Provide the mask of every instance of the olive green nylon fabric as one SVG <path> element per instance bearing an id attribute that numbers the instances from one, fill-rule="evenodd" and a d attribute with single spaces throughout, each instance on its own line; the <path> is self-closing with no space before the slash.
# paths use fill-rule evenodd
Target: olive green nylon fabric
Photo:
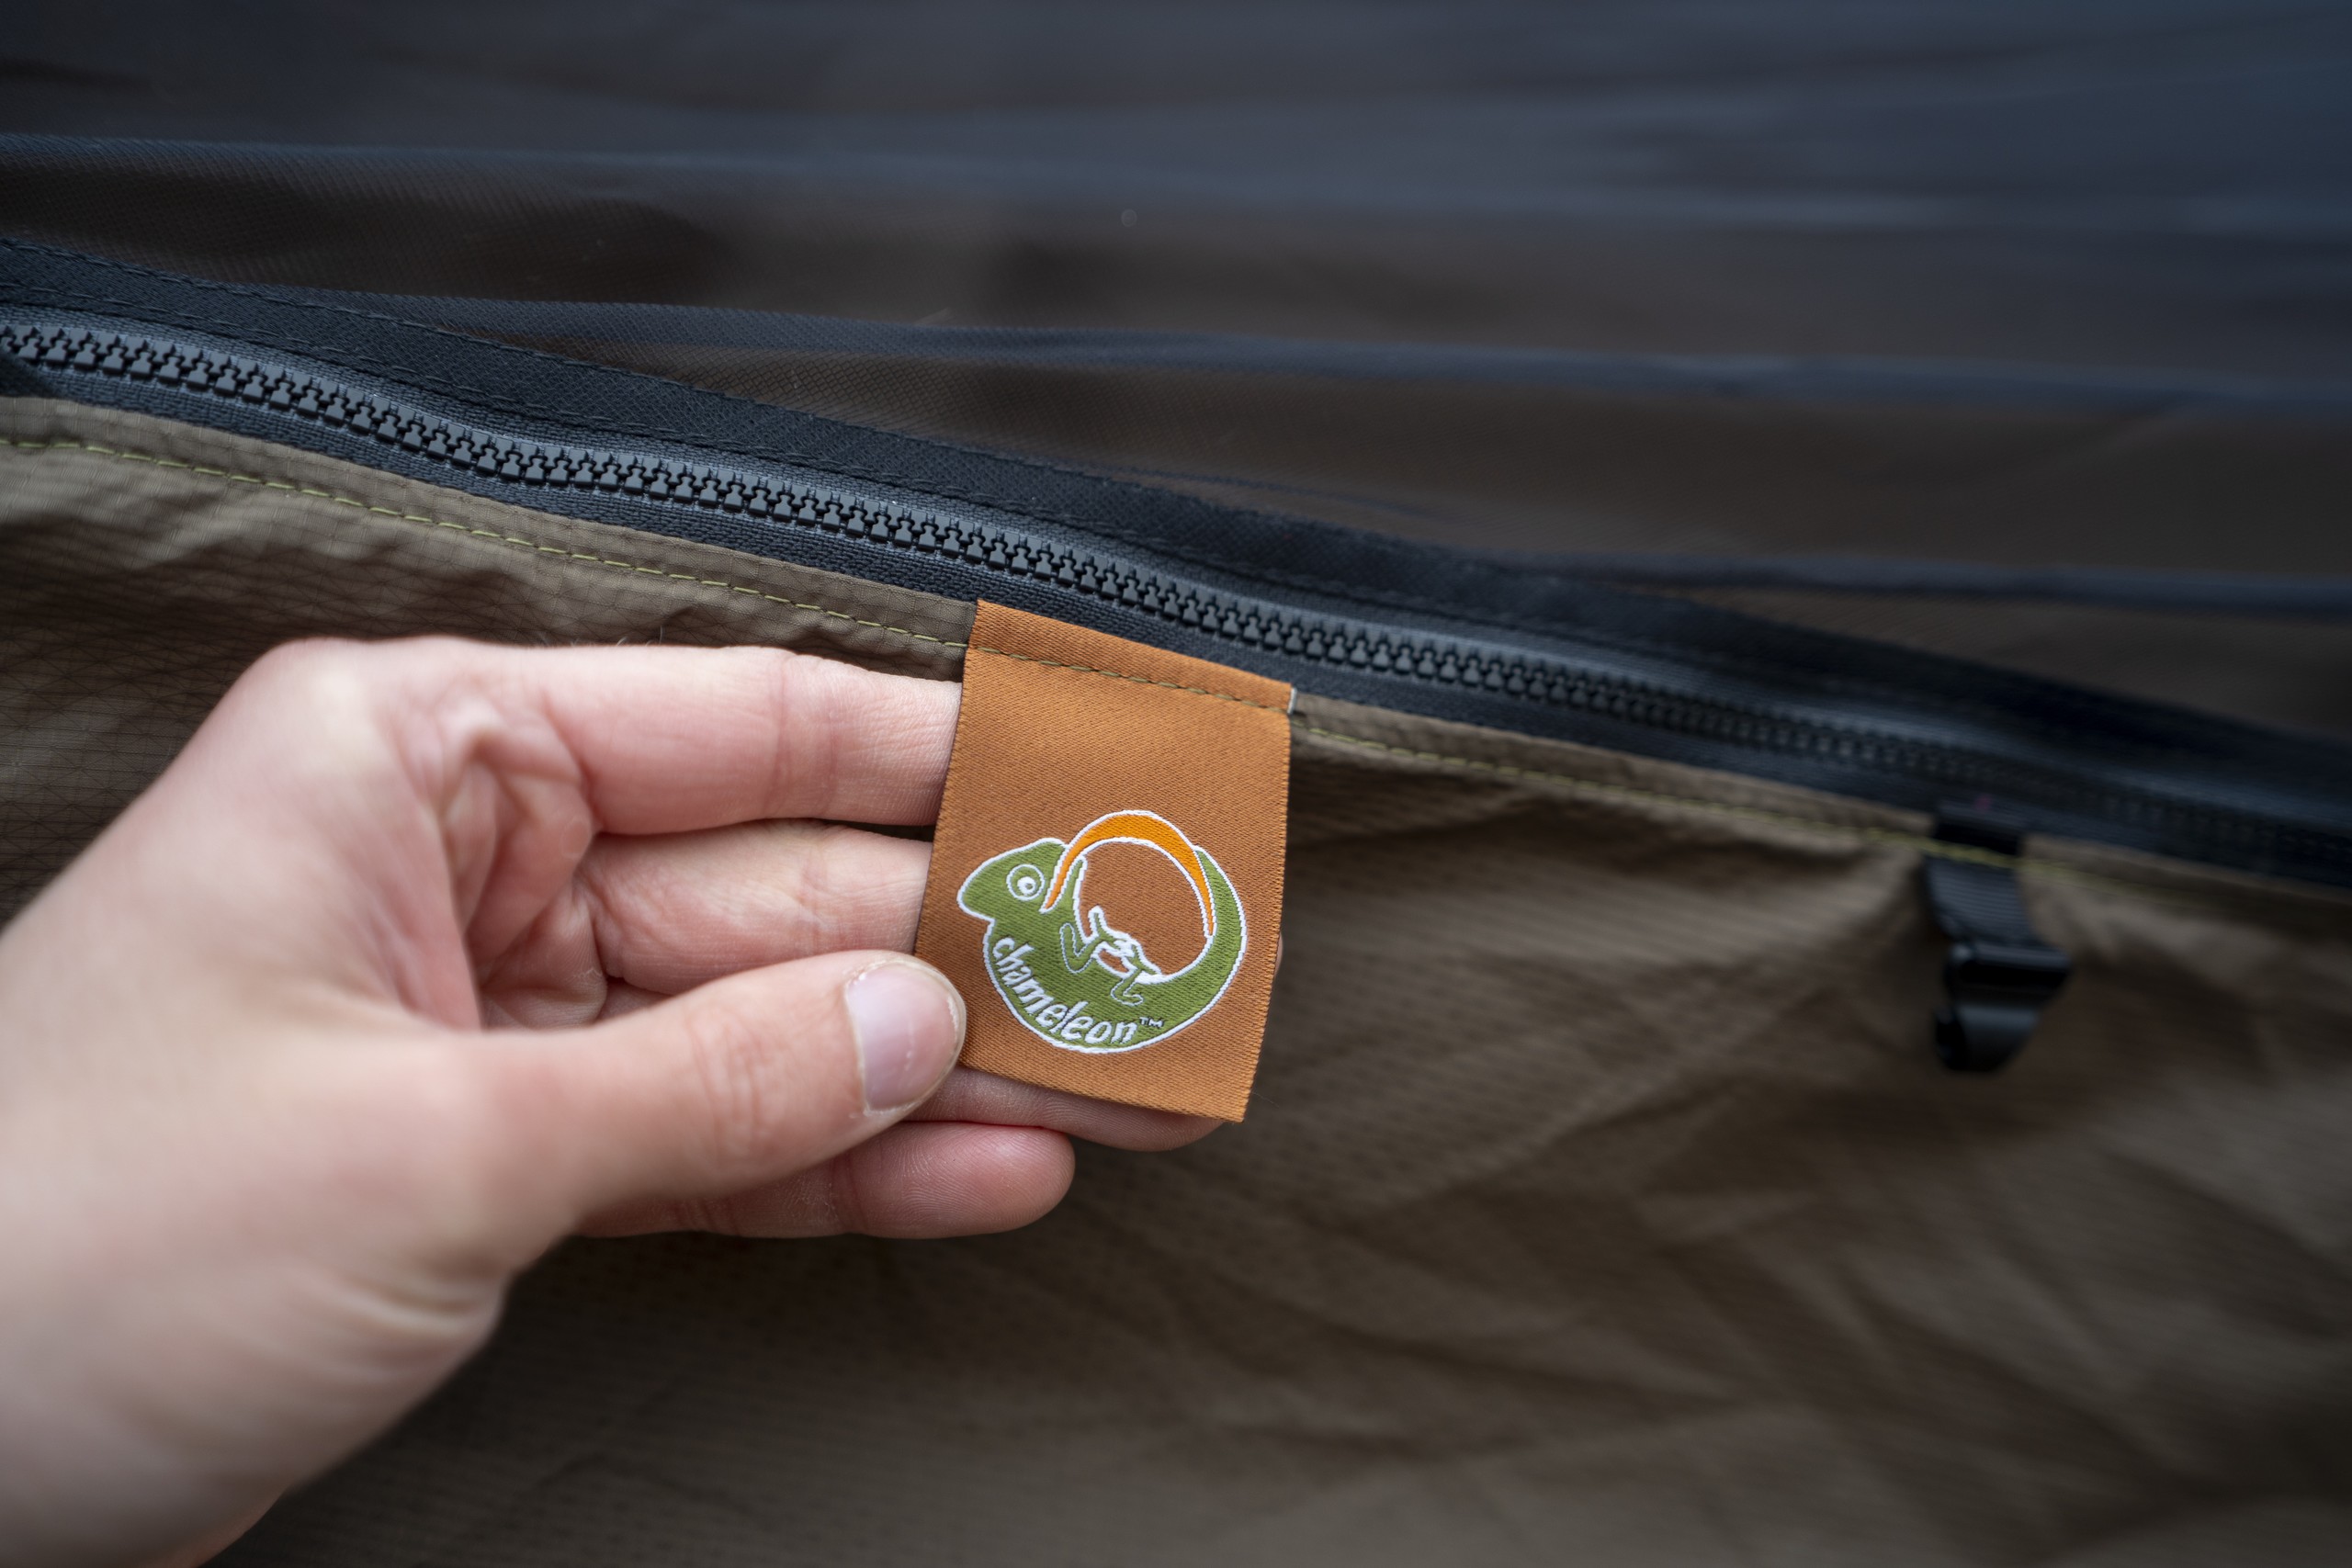
<path id="1" fill-rule="evenodd" d="M 1285 947 L 1250 1121 L 1174 1155 L 1084 1151 L 1070 1200 L 1026 1232 L 944 1243 L 659 1238 L 570 1244 L 524 1279 L 492 1346 L 398 1430 L 282 1504 L 222 1561 L 234 1565 L 1385 1563 L 2290 1565 L 2342 1562 L 2352 1516 L 2352 898 L 2085 845 L 2035 842 L 2022 879 L 2037 925 L 2075 957 L 2077 975 L 2018 1065 L 1991 1080 L 1945 1075 L 1927 1047 L 1940 953 L 1919 895 L 1920 818 L 1771 784 L 1302 697 L 1295 722 Z M 29 892 L 159 768 L 243 663 L 288 636 L 455 631 L 511 640 L 768 641 L 950 678 L 970 607 L 698 547 L 533 513 L 252 441 L 59 403 L 0 403 L 0 877 Z"/>
<path id="2" fill-rule="evenodd" d="M 948 677 L 957 671 L 972 606 L 683 541 L 517 509 L 286 447 L 140 415 L 46 400 L 0 399 L 0 919 L 15 911 L 157 773 L 235 675 L 269 647 L 297 637 L 445 634 L 510 642 L 757 642 L 818 651 L 901 672 Z"/>

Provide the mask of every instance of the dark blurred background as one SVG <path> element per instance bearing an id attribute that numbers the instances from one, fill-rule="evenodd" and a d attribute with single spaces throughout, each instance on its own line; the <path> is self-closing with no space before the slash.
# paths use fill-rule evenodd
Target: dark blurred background
<path id="1" fill-rule="evenodd" d="M 0 231 L 217 278 L 404 298 L 384 309 L 839 416 L 1021 451 L 1282 511 L 1480 547 L 1572 556 L 1594 575 L 2310 727 L 2352 727 L 2352 6 L 2220 0 L 1607 0 L 1603 3 L 930 4 L 85 4 L 18 7 L 0 54 Z"/>

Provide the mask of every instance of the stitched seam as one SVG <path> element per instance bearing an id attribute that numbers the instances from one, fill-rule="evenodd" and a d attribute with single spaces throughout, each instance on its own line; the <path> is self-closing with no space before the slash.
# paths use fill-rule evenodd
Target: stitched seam
<path id="1" fill-rule="evenodd" d="M 1295 720 L 1297 728 L 1314 736 L 1410 760 L 1466 768 L 1507 777 L 1566 786 L 1579 793 L 1645 805 L 1671 807 L 1739 819 L 1771 823 L 1897 847 L 1947 860 L 1987 865 L 2159 902 L 2208 908 L 2209 901 L 2181 891 L 2155 888 L 2034 857 L 2009 855 L 1897 830 L 1834 823 L 1774 810 L 1689 797 L 1561 773 L 1400 746 L 1354 736 Z"/>
<path id="2" fill-rule="evenodd" d="M 70 439 L 34 441 L 7 438 L 6 446 L 28 451 L 78 451 L 104 457 L 183 470 L 197 475 L 326 501 L 377 515 L 449 531 L 566 559 L 738 593 L 943 647 L 963 649 L 966 643 L 773 593 L 760 588 L 568 548 L 526 537 L 379 505 L 330 491 L 158 456 Z"/>
<path id="3" fill-rule="evenodd" d="M 322 500 L 373 514 L 441 529 L 562 558 L 734 592 L 928 643 L 1194 694 L 1267 711 L 1287 713 L 1286 709 L 1230 694 L 1120 671 L 1045 659 L 928 634 L 729 581 L 651 567 L 379 505 L 326 490 L 79 440 L 1 438 L 8 447 L 35 452 L 74 451 Z M 1901 847 L 1941 858 L 1999 866 L 2165 902 L 2203 904 L 2192 896 L 2157 889 L 2037 859 L 2011 856 L 1894 830 L 1829 823 L 1792 814 L 1732 805 L 1386 743 L 1317 727 L 1293 717 L 1294 726 L 1311 735 L 1404 758 L 1566 786 L 1580 793 L 1799 828 Z"/>
<path id="4" fill-rule="evenodd" d="M 414 368 L 358 349 L 308 350 L 269 329 L 89 291 L 29 283 L 22 292 L 62 301 L 67 308 L 117 306 L 149 321 L 158 316 L 202 330 L 212 328 L 247 338 L 261 337 L 278 349 L 378 369 L 394 379 L 417 382 L 483 401 L 492 410 L 568 420 L 573 412 Z M 647 378 L 773 416 L 780 412 L 864 434 L 867 428 L 643 372 L 575 359 L 498 339 L 480 337 L 348 307 L 291 299 L 211 280 L 184 278 L 107 258 L 76 256 L 76 261 L 294 309 L 318 310 L 403 327 L 616 378 Z M 935 477 L 919 477 L 888 465 L 837 459 L 788 443 L 774 445 L 764 456 L 835 475 L 868 480 L 1002 510 L 1014 510 L 1001 497 Z M 1317 574 L 1252 566 L 1242 574 L 1264 581 L 1454 615 L 1509 629 L 1538 629 L 1522 616 L 1480 615 L 1466 606 L 1404 591 L 1377 589 Z M 1182 560 L 1233 571 L 1233 564 L 1170 540 L 1063 507 L 1029 503 L 1017 508 L 1018 514 L 1157 549 Z M 1101 476 L 1025 457 L 924 437 L 928 446 L 1064 477 L 1098 480 Z M 610 423 L 618 430 L 666 439 L 719 457 L 733 456 L 695 433 L 640 421 L 616 419 Z M 0 239 L 0 248 L 64 254 L 50 248 Z M 1112 478 L 1128 491 L 1165 499 L 1166 491 Z M 1385 540 L 1372 543 L 1389 556 L 1399 553 Z M 1621 647 L 1624 639 L 1596 636 L 1596 640 Z M 1649 642 L 1635 637 L 1631 646 L 1648 649 Z"/>
<path id="5" fill-rule="evenodd" d="M 299 310 L 322 311 L 427 333 L 514 355 L 544 360 L 611 378 L 647 378 L 773 416 L 777 406 L 666 377 L 571 357 L 496 338 L 487 338 L 345 306 L 288 299 L 216 280 L 187 278 L 107 258 L 75 255 L 76 262 Z M 1268 566 L 1251 566 L 1242 575 L 1271 582 L 1324 592 L 1358 601 L 1421 609 L 1506 629 L 1543 630 L 1543 624 L 1520 615 L 1487 614 L 1452 600 Z M 1006 509 L 1002 498 L 942 479 L 919 477 L 888 465 L 835 459 L 794 445 L 775 447 L 783 460 L 831 473 Z M 30 283 L 24 291 L 64 301 L 69 308 L 96 303 L 248 337 L 259 335 L 289 353 L 307 350 L 270 329 L 85 290 Z M 396 379 L 417 381 L 484 400 L 494 410 L 569 419 L 571 411 L 416 369 L 357 349 L 339 349 L 322 356 L 314 346 L 311 355 L 377 367 Z M 1164 538 L 1062 507 L 1030 505 L 1019 509 L 1022 514 L 1154 548 L 1187 561 L 1233 571 L 1234 564 Z M 926 446 L 1059 476 L 1101 481 L 1103 476 L 1021 455 L 922 436 Z M 616 418 L 614 427 L 726 455 L 696 434 L 657 423 Z M 1656 652 L 1659 645 L 1652 638 L 1587 630 L 1586 636 L 1607 646 Z M 868 427 L 786 409 L 798 418 L 865 434 Z M 68 257 L 69 253 L 12 240 L 0 240 L 0 247 Z M 1374 539 L 1369 547 L 1391 558 L 1412 558 L 1390 541 Z M 1167 492 L 1111 477 L 1107 481 L 1136 492 L 1165 498 Z M 1302 521 L 1284 513 L 1271 513 L 1286 522 Z M 1573 581 L 1554 571 L 1544 574 L 1564 581 Z"/>
<path id="6" fill-rule="evenodd" d="M 499 339 L 487 338 L 342 305 L 282 298 L 266 291 L 210 279 L 188 278 L 120 260 L 89 256 L 14 239 L 0 239 L 0 249 L 28 252 L 204 290 L 254 299 L 276 308 L 323 312 L 417 330 L 521 356 L 554 362 L 613 378 L 646 377 L 648 373 L 580 360 Z M 1470 607 L 1410 592 L 1263 567 L 1244 572 L 1260 580 L 1329 592 L 1349 599 L 1420 608 L 1508 629 L 1543 629 L 1519 616 L 1481 614 Z M 786 446 L 784 459 L 825 471 L 1001 508 L 1007 503 L 945 480 L 927 480 L 876 466 L 835 460 Z M 1182 559 L 1232 570 L 1231 563 L 1214 561 L 1179 545 L 1060 508 L 1035 508 L 1026 514 L 1158 549 Z M 380 367 L 397 378 L 419 379 L 523 411 L 569 417 L 568 411 L 551 409 L 526 399 L 510 399 L 448 378 L 409 369 L 362 351 L 348 351 L 350 358 Z M 934 447 L 1064 477 L 1099 479 L 1101 476 L 1018 454 L 1001 453 L 930 438 L 917 438 Z M 99 293 L 96 301 L 251 335 L 254 327 L 166 307 L 147 305 Z M 673 439 L 700 450 L 712 450 L 695 434 L 630 421 L 616 421 L 620 428 Z M 1598 634 L 1588 627 L 1585 636 L 1605 646 L 1655 651 L 1661 645 L 1644 635 Z M 658 376 L 653 378 L 770 413 L 777 412 L 773 405 Z M 1984 703 L 1935 694 L 1927 699 L 1936 707 L 1964 714 L 1988 711 Z M 25 290 L 74 303 L 92 293 L 32 283 Z M 864 433 L 866 428 L 817 415 L 798 415 L 832 427 Z M 1871 686 L 1830 676 L 1832 689 L 1869 693 Z M 1166 492 L 1114 478 L 1107 481 L 1148 495 L 1165 496 Z M 280 333 L 266 332 L 275 345 L 302 353 Z M 1375 540 L 1373 547 L 1392 557 L 1401 554 L 1392 541 Z M 2197 810 L 2195 816 L 2214 820 L 2211 811 Z"/>
<path id="7" fill-rule="evenodd" d="M 185 276 L 12 239 L 0 239 L 0 249 L 28 252 L 187 287 L 253 299 L 276 309 L 326 312 L 447 338 L 474 347 L 560 365 L 611 379 L 654 380 L 765 414 L 784 412 L 834 429 L 870 434 L 871 427 L 793 410 L 653 373 L 583 360 L 499 338 L 488 337 L 342 305 L 286 298 L 259 289 Z M 301 344 L 270 329 L 90 290 L 29 283 L 23 291 L 85 307 L 93 302 L 139 312 L 143 320 L 157 314 L 203 330 L 209 325 L 243 337 L 264 333 L 274 346 L 304 353 Z M 571 411 L 520 398 L 511 398 L 452 378 L 420 371 L 362 350 L 335 350 L 352 361 L 381 367 L 395 378 L 417 380 L 488 400 L 494 406 L 571 418 Z M 1101 476 L 1039 458 L 930 437 L 911 437 L 927 446 L 1063 477 L 1100 480 Z M 786 448 L 788 458 L 830 471 L 922 489 L 925 482 L 882 468 L 836 463 Z M 640 434 L 669 437 L 706 450 L 707 446 L 693 433 L 623 419 L 616 426 Z M 934 492 L 983 502 L 987 499 L 962 488 L 942 485 Z M 1167 493 L 1114 478 L 1108 481 L 1140 495 Z M 1081 528 L 1096 525 L 1069 513 L 1046 514 Z M 1100 525 L 1117 537 L 1138 537 L 1107 524 Z"/>
<path id="8" fill-rule="evenodd" d="M 940 478 L 919 476 L 891 465 L 835 458 L 797 445 L 773 446 L 770 456 L 819 471 L 904 488 L 931 496 L 961 500 L 1141 546 L 1183 560 L 1267 582 L 1329 593 L 1356 602 L 1418 609 L 1504 630 L 1545 631 L 1543 619 L 1488 611 L 1452 600 L 1261 564 L 1242 567 L 1167 538 L 1063 507 L 1033 502 L 1015 507 L 999 496 Z M 307 348 L 269 329 L 97 293 L 29 283 L 23 291 L 62 300 L 71 309 L 103 304 L 249 339 L 258 337 L 285 351 L 375 367 L 394 379 L 416 382 L 481 400 L 492 410 L 566 419 L 572 411 L 423 371 L 362 350 Z M 507 342 L 342 306 L 292 299 L 211 280 L 184 278 L 107 258 L 75 257 L 77 261 L 297 310 L 318 310 L 412 329 L 611 378 L 650 378 L 770 415 L 781 412 L 838 429 L 867 434 L 867 427 L 773 405 L 646 372 L 580 360 Z M 1163 499 L 1168 492 L 1027 457 L 920 436 L 928 446 L 1069 478 L 1102 480 Z M 635 420 L 614 419 L 615 429 L 673 441 L 720 458 L 734 455 L 696 433 Z M 1586 627 L 1581 635 L 1604 648 L 1690 653 L 1649 637 Z M 1981 701 L 1913 693 L 1912 699 L 1961 714 L 2009 713 Z M 1829 689 L 1869 694 L 1880 689 L 1871 683 L 1815 671 Z M 1390 540 L 1358 542 L 1388 557 L 1411 559 Z M 0 248 L 58 253 L 19 242 L 0 240 Z M 1576 586 L 1568 574 L 1544 572 L 1551 580 Z M 1289 523 L 1304 521 L 1285 513 L 1265 513 Z M 2097 707 L 2096 700 L 2075 697 L 2076 704 Z M 1602 584 L 1603 592 L 1626 592 Z"/>
<path id="9" fill-rule="evenodd" d="M 1125 682 L 1199 695 L 1261 710 L 1287 714 L 1286 707 L 1210 689 L 1115 671 L 1046 659 L 984 645 L 970 644 L 967 651 L 992 654 L 1028 663 L 1076 672 L 1105 676 Z"/>
<path id="10" fill-rule="evenodd" d="M 773 414 L 775 406 L 639 371 L 573 359 L 498 339 L 485 338 L 345 306 L 280 298 L 263 291 L 212 280 L 187 278 L 107 258 L 89 257 L 16 240 L 0 240 L 0 249 L 28 251 L 259 301 L 275 307 L 326 312 L 427 332 L 473 344 L 620 378 L 645 377 Z M 1352 601 L 1420 608 L 1484 625 L 1519 630 L 1542 630 L 1520 615 L 1501 615 L 1400 590 L 1388 590 L 1271 567 L 1250 567 L 1242 575 L 1261 581 L 1331 592 Z M 926 479 L 880 466 L 839 460 L 785 446 L 782 459 L 825 472 L 863 479 L 1000 509 L 1012 509 L 1002 500 L 944 479 Z M 149 316 L 157 313 L 184 322 L 209 323 L 242 336 L 262 335 L 288 352 L 308 352 L 278 333 L 174 309 L 40 284 L 28 284 L 22 292 L 86 304 L 91 299 Z M 1024 515 L 1137 544 L 1193 563 L 1233 570 L 1232 563 L 1218 561 L 1175 543 L 1056 506 L 1021 508 Z M 377 366 L 396 378 L 419 380 L 488 400 L 492 406 L 569 418 L 568 412 L 397 365 L 364 351 L 337 351 L 362 364 Z M 1102 477 L 1016 454 L 996 452 L 932 438 L 916 438 L 930 446 L 991 461 L 1010 463 L 1062 477 L 1099 479 Z M 697 450 L 717 451 L 696 434 L 618 419 L 615 427 L 679 441 Z M 1588 627 L 1582 635 L 1605 647 L 1656 652 L 1662 645 L 1647 636 L 1600 632 Z M 1982 701 L 1930 694 L 1924 700 L 1933 707 L 1962 715 L 1993 711 Z M 1871 694 L 1874 686 L 1832 675 L 1826 677 L 1831 689 Z M 865 433 L 867 428 L 820 416 L 783 411 L 840 429 Z M 1135 491 L 1165 498 L 1166 492 L 1111 478 L 1107 481 Z M 2210 821 L 2227 818 L 2208 809 L 2189 808 L 2192 817 Z M 1392 541 L 1374 541 L 1373 547 L 1392 557 L 1400 554 Z M 2069 694 L 2070 699 L 2097 712 L 2098 701 Z M 1918 667 L 1928 661 L 1915 654 L 1908 662 Z M 1268 513 L 1293 522 L 1288 514 Z M 1899 658 L 1907 650 L 1889 649 Z"/>
<path id="11" fill-rule="evenodd" d="M 327 490 L 74 439 L 38 441 L 6 438 L 6 446 L 28 451 L 77 451 L 104 457 L 183 470 L 197 475 L 327 501 L 379 515 L 449 531 L 563 558 L 758 597 L 763 601 L 950 648 L 993 654 L 1025 662 L 1193 694 L 1267 711 L 1287 713 L 1283 707 L 1215 690 L 1116 671 L 1050 660 L 944 637 L 839 611 L 824 604 L 795 600 L 750 586 L 541 543 L 535 539 L 379 505 Z"/>

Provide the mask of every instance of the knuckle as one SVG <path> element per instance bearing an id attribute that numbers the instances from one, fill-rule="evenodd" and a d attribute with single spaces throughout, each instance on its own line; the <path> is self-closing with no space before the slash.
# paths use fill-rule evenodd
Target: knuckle
<path id="1" fill-rule="evenodd" d="M 666 1217 L 671 1229 L 738 1237 L 752 1235 L 740 1201 L 732 1194 L 717 1197 L 686 1197 L 671 1201 Z"/>
<path id="2" fill-rule="evenodd" d="M 808 1227 L 811 1235 L 863 1234 L 868 1227 L 868 1210 L 860 1179 L 858 1151 L 850 1151 L 829 1161 L 811 1173 L 813 1191 L 809 1195 Z"/>
<path id="3" fill-rule="evenodd" d="M 323 637 L 307 637 L 278 644 L 263 655 L 251 668 L 251 674 L 259 677 L 288 679 L 323 664 L 348 657 L 356 645 L 341 639 Z"/>
<path id="4" fill-rule="evenodd" d="M 451 663 L 450 654 L 466 646 L 456 638 L 419 637 L 372 643 L 340 637 L 320 637 L 296 639 L 275 646 L 248 667 L 240 683 L 266 689 L 275 700 L 308 698 L 337 706 L 348 702 L 354 694 L 380 692 L 389 685 L 423 679 L 429 682 Z"/>
<path id="5" fill-rule="evenodd" d="M 301 638 L 277 645 L 248 668 L 246 681 L 267 683 L 274 689 L 334 694 L 354 683 L 380 684 L 388 673 L 424 659 L 434 639 L 410 639 L 387 643 L 368 643 L 342 637 L 321 637 Z"/>
<path id="6" fill-rule="evenodd" d="M 274 703 L 317 694 L 338 683 L 350 664 L 355 645 L 328 639 L 311 638 L 281 644 L 269 650 L 247 669 L 240 682 L 248 689 L 266 692 Z"/>
<path id="7" fill-rule="evenodd" d="M 865 889 L 842 886 L 841 863 L 857 849 L 857 832 L 838 824 L 794 825 L 796 842 L 787 886 L 784 890 L 793 923 L 802 931 L 801 940 L 809 951 L 830 952 L 855 945 L 851 936 L 858 928 L 857 898 Z"/>
<path id="8" fill-rule="evenodd" d="M 786 1097 L 776 1070 L 775 1052 L 768 1032 L 741 1007 L 707 998 L 687 1010 L 684 1023 L 686 1055 L 693 1074 L 706 1156 L 718 1172 L 732 1172 L 758 1166 L 774 1146 L 783 1123 Z"/>
<path id="9" fill-rule="evenodd" d="M 362 645 L 328 639 L 307 639 L 280 645 L 252 664 L 237 683 L 242 711 L 248 718 L 264 717 L 281 723 L 347 722 L 353 715 L 366 713 L 372 705 L 375 683 L 370 682 L 364 668 L 367 650 Z"/>

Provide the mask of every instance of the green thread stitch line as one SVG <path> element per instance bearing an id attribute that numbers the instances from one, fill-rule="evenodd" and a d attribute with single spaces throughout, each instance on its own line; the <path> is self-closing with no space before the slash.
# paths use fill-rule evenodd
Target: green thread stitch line
<path id="1" fill-rule="evenodd" d="M 1588 795 L 1645 805 L 1668 807 L 1804 829 L 1893 846 L 1951 861 L 1988 865 L 2078 884 L 2150 900 L 2204 908 L 2205 901 L 2182 891 L 2154 888 L 2030 856 L 2013 856 L 1897 830 L 1833 823 L 1769 809 L 1693 798 L 1570 775 L 1393 745 L 1300 722 L 1296 726 L 1310 735 L 1407 759 L 1472 769 L 1507 777 L 1562 785 Z"/>
<path id="2" fill-rule="evenodd" d="M 72 439 L 38 441 L 6 438 L 6 446 L 26 451 L 78 451 L 321 500 L 375 514 L 570 560 L 732 592 L 945 648 L 989 653 L 1035 664 L 1177 691 L 1275 713 L 1288 710 L 1229 694 L 1129 673 L 1045 659 L 928 634 L 727 581 L 644 565 L 380 505 L 338 492 L 168 457 Z M 1736 806 L 1391 744 L 1315 726 L 1292 716 L 1294 726 L 1310 735 L 1414 761 L 1467 768 L 1501 776 L 1562 785 L 1589 795 L 1788 826 L 1895 846 L 1951 860 L 2017 869 L 2164 902 L 2198 902 L 2191 897 L 2028 857 L 2014 857 L 1894 830 L 1835 824 L 1757 807 Z"/>
<path id="3" fill-rule="evenodd" d="M 1287 714 L 1289 708 L 1210 689 L 1109 670 L 1046 659 L 984 645 L 971 644 L 968 651 L 988 653 L 1045 667 L 1102 676 L 1135 683 L 1200 695 L 1220 701 L 1275 713 Z"/>
<path id="4" fill-rule="evenodd" d="M 330 502 L 379 515 L 453 532 L 567 559 L 739 593 L 947 648 L 989 653 L 1035 664 L 1192 694 L 1278 713 L 1288 710 L 1226 693 L 1109 670 L 1048 660 L 927 634 L 880 621 L 855 616 L 823 604 L 795 600 L 745 585 L 545 544 L 534 539 L 379 505 L 351 496 L 282 480 L 72 439 L 29 441 L 10 438 L 8 445 L 21 449 L 41 451 L 68 450 L 155 466 Z"/>
<path id="5" fill-rule="evenodd" d="M 390 518 L 454 532 L 469 537 L 492 541 L 557 558 L 752 596 L 768 602 L 947 648 L 963 649 L 966 643 L 842 612 L 823 604 L 798 601 L 751 586 L 552 546 L 533 539 L 379 505 L 337 492 L 166 457 L 74 440 L 28 441 L 11 438 L 8 446 L 34 451 L 69 450 L 155 466 L 321 500 Z"/>

